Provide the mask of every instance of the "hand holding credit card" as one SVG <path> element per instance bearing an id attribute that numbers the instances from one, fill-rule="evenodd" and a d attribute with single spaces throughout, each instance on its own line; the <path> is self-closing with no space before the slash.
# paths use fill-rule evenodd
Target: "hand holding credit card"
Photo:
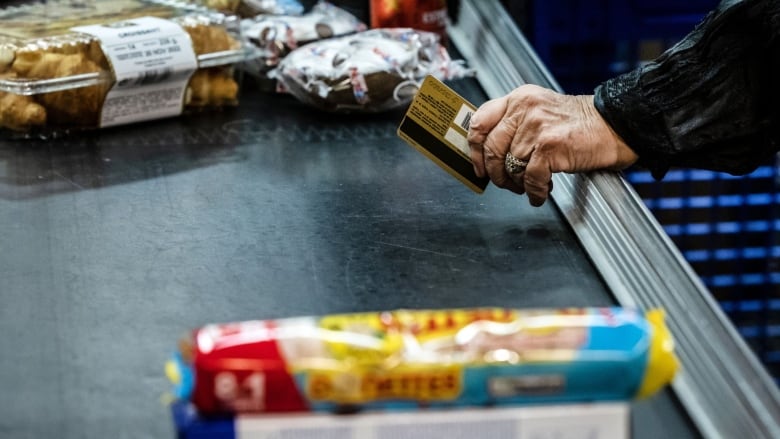
<path id="1" fill-rule="evenodd" d="M 475 192 L 483 193 L 490 180 L 486 177 L 481 178 L 476 175 L 470 157 L 467 139 L 470 117 L 476 110 L 476 106 L 467 101 L 435 77 L 429 75 L 425 79 L 409 107 L 397 131 L 401 138 Z"/>

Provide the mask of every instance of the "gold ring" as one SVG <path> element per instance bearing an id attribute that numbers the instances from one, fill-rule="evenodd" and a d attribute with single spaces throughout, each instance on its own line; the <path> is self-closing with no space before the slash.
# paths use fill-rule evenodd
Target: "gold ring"
<path id="1" fill-rule="evenodd" d="M 507 153 L 505 157 L 505 168 L 509 174 L 517 174 L 521 173 L 525 171 L 528 164 L 528 161 L 517 159 L 519 158 L 514 157 L 511 153 Z"/>

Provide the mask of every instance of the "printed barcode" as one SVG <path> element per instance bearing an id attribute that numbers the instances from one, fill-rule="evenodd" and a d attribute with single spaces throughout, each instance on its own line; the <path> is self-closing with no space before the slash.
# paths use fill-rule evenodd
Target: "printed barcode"
<path id="1" fill-rule="evenodd" d="M 133 87 L 166 81 L 170 78 L 174 69 L 168 68 L 166 69 L 161 69 L 149 70 L 141 72 L 136 77 L 130 78 L 126 78 L 125 80 L 121 81 L 119 85 L 123 87 Z"/>
<path id="2" fill-rule="evenodd" d="M 469 130 L 470 120 L 473 113 L 474 112 L 468 111 L 470 112 L 467 112 L 463 120 L 460 125 L 463 129 L 467 131 Z"/>
<path id="3" fill-rule="evenodd" d="M 169 68 L 165 69 L 148 70 L 146 71 L 139 77 L 139 85 L 144 84 L 148 84 L 157 82 L 161 82 L 169 78 L 172 72 L 172 69 Z"/>

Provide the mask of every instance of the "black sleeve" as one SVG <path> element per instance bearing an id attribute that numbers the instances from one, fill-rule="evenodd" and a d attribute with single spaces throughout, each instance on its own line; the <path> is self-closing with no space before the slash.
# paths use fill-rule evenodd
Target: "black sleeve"
<path id="1" fill-rule="evenodd" d="M 749 173 L 780 149 L 780 128 L 777 109 L 780 97 L 780 53 L 778 41 L 780 32 L 780 0 L 724 0 L 689 35 L 654 61 L 636 70 L 604 82 L 596 88 L 594 99 L 597 110 L 639 157 L 638 165 L 649 168 L 656 178 L 662 178 L 671 165 L 740 174 Z"/>

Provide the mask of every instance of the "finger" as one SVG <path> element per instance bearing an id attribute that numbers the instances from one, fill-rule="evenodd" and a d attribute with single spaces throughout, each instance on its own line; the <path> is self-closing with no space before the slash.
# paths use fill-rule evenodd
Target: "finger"
<path id="1" fill-rule="evenodd" d="M 498 98 L 487 102 L 478 108 L 478 109 L 472 116 L 470 120 L 469 131 L 467 137 L 470 149 L 470 156 L 477 176 L 482 177 L 486 176 L 486 171 L 484 163 L 485 159 L 483 154 L 484 142 L 490 132 L 499 122 L 504 116 L 507 106 L 505 98 Z"/>
<path id="2" fill-rule="evenodd" d="M 543 205 L 552 190 L 552 174 L 548 159 L 545 154 L 537 151 L 531 155 L 528 165 L 524 174 L 523 184 L 531 205 L 537 207 Z"/>
<path id="3" fill-rule="evenodd" d="M 522 172 L 513 174 L 508 171 L 504 158 L 501 162 L 503 165 L 502 170 L 494 170 L 491 165 L 491 170 L 492 174 L 490 176 L 491 180 L 497 187 L 509 190 L 518 194 L 525 194 L 525 189 L 523 185 Z M 496 161 L 491 158 L 488 158 L 486 163 L 493 163 Z M 492 158 L 492 152 L 488 149 L 488 153 Z"/>
<path id="4" fill-rule="evenodd" d="M 491 178 L 491 179 L 495 185 L 500 188 L 509 190 L 517 194 L 521 195 L 526 193 L 523 183 L 522 179 L 517 180 L 512 178 L 507 172 L 503 175 L 495 179 Z"/>
<path id="5" fill-rule="evenodd" d="M 470 119 L 469 126 L 469 130 L 467 138 L 470 143 L 482 144 L 489 133 L 504 117 L 507 107 L 507 98 L 505 96 L 500 98 L 489 100 L 480 106 Z"/>
<path id="6" fill-rule="evenodd" d="M 514 111 L 515 121 L 515 126 L 510 144 L 508 153 L 513 157 L 526 162 L 526 168 L 534 149 L 534 140 L 538 126 L 528 119 L 529 111 Z M 525 171 L 517 173 L 509 173 L 510 178 L 527 191 L 525 187 Z"/>
<path id="7" fill-rule="evenodd" d="M 508 178 L 505 163 L 506 156 L 510 149 L 517 128 L 516 124 L 517 120 L 515 117 L 508 117 L 501 120 L 496 126 L 488 135 L 483 145 L 483 158 L 486 171 L 490 178 L 495 181 L 500 178 Z"/>
<path id="8" fill-rule="evenodd" d="M 508 152 L 518 159 L 528 161 L 534 150 L 534 145 L 538 136 L 538 128 L 533 120 L 529 120 L 526 112 L 523 118 L 517 121 L 516 127 L 513 134 Z"/>
<path id="9" fill-rule="evenodd" d="M 533 150 L 526 152 L 517 152 L 524 149 L 522 147 L 518 147 L 513 139 L 513 144 L 510 148 L 510 150 L 507 154 L 510 154 L 514 157 L 522 161 L 526 161 L 526 166 L 524 171 L 512 173 L 506 169 L 506 154 L 505 157 L 504 165 L 505 171 L 511 180 L 517 184 L 523 187 L 527 193 L 527 188 L 525 188 L 525 176 L 527 169 L 527 167 L 530 162 L 530 158 L 532 155 Z"/>
<path id="10" fill-rule="evenodd" d="M 510 151 L 505 157 L 505 165 L 504 163 L 505 170 L 508 176 L 519 185 L 524 185 L 524 176 L 525 170 L 527 166 L 527 161 L 517 159 Z"/>
<path id="11" fill-rule="evenodd" d="M 469 142 L 469 155 L 474 168 L 475 173 L 479 178 L 483 178 L 486 172 L 484 163 L 483 148 L 481 143 L 475 143 Z"/>

